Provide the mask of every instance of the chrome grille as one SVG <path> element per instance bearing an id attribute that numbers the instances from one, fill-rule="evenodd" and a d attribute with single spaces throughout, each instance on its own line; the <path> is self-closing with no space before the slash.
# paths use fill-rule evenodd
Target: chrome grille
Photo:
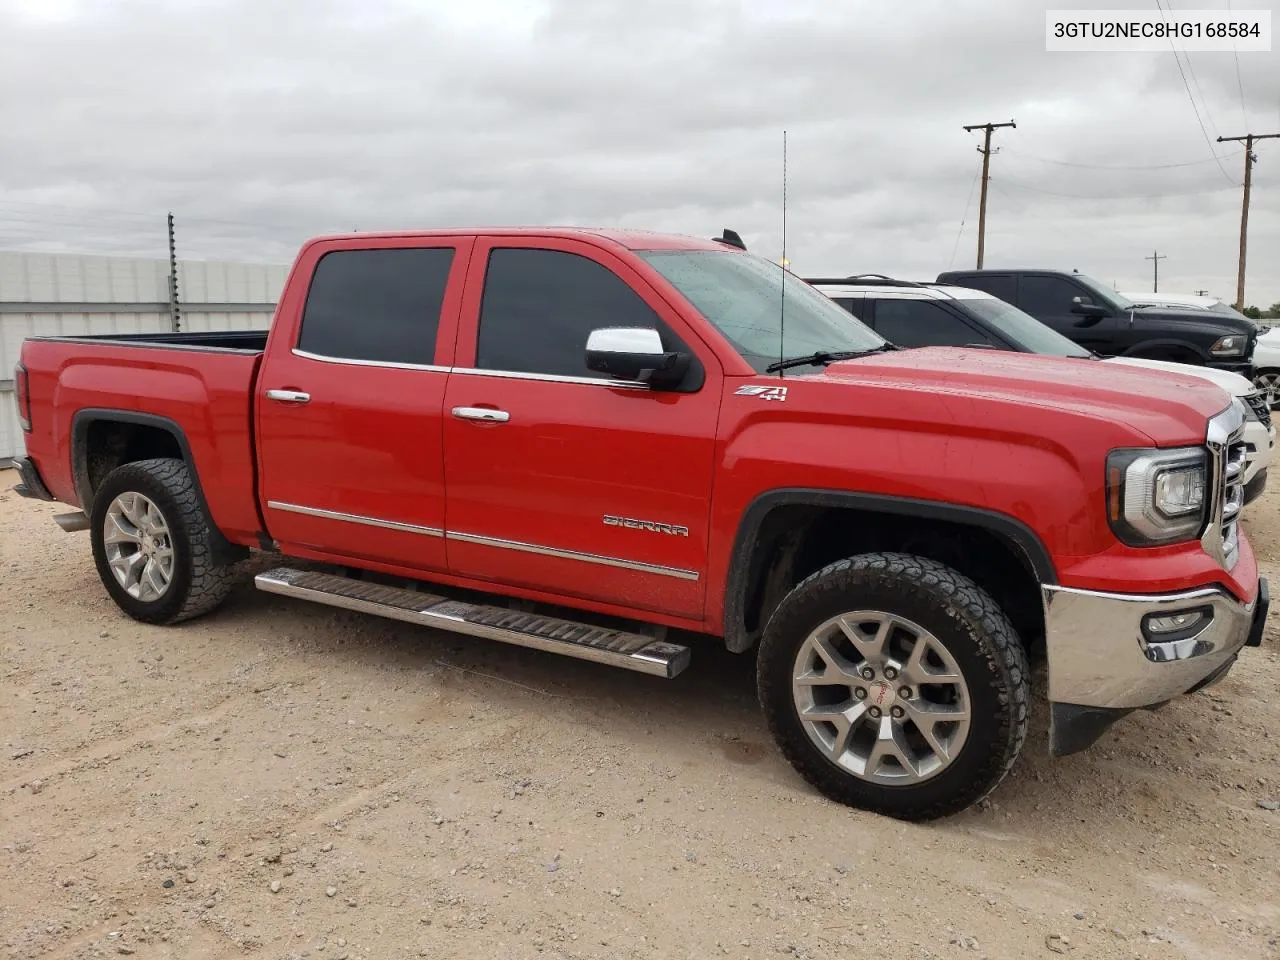
<path id="1" fill-rule="evenodd" d="M 1209 521 L 1201 541 L 1204 549 L 1226 569 L 1232 569 L 1239 557 L 1239 533 L 1238 524 L 1244 501 L 1244 475 L 1246 464 L 1246 447 L 1243 441 L 1244 413 L 1240 407 L 1234 404 L 1225 411 L 1210 420 L 1206 438 L 1206 446 L 1210 456 L 1211 492 Z"/>
<path id="2" fill-rule="evenodd" d="M 1266 394 L 1261 391 L 1257 391 L 1241 398 L 1248 408 L 1247 417 L 1259 421 L 1268 428 L 1271 424 L 1271 413 Z"/>

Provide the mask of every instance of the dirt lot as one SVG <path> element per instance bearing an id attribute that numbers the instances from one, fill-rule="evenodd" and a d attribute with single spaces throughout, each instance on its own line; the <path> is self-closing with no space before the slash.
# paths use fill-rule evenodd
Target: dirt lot
<path id="1" fill-rule="evenodd" d="M 49 518 L 62 508 L 18 499 L 13 472 L 0 472 L 0 743 L 0 941 L 8 957 L 307 957 L 323 960 L 413 957 L 953 957 L 1280 958 L 1280 813 L 1259 805 L 1280 799 L 1280 658 L 1273 630 L 1223 684 L 1155 713 L 1130 716 L 1088 754 L 1050 762 L 1042 701 L 1022 761 L 988 804 L 947 821 L 916 827 L 846 809 L 816 796 L 775 753 L 754 702 L 750 659 L 699 648 L 686 675 L 669 682 L 258 594 L 247 584 L 214 616 L 176 628 L 146 628 L 127 619 L 106 598 L 90 562 L 87 534 L 63 535 Z M 1251 508 L 1250 532 L 1273 582 L 1280 584 L 1280 491 Z"/>

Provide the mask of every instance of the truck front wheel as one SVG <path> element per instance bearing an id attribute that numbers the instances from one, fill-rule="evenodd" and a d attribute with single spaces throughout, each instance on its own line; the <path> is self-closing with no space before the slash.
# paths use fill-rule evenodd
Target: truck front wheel
<path id="1" fill-rule="evenodd" d="M 117 605 L 133 619 L 152 624 L 173 624 L 209 612 L 224 599 L 234 583 L 234 569 L 213 563 L 210 545 L 212 531 L 199 502 L 193 478 L 185 462 L 167 457 L 127 463 L 110 472 L 96 491 L 91 512 L 91 539 L 95 564 L 105 588 Z"/>
<path id="2" fill-rule="evenodd" d="M 988 795 L 1010 770 L 1025 740 L 1030 674 L 1025 651 L 1008 619 L 989 594 L 959 572 L 935 561 L 901 553 L 864 554 L 828 565 L 803 581 L 785 597 L 767 623 L 758 656 L 758 693 L 772 733 L 788 760 L 814 787 L 835 801 L 905 820 L 927 820 L 958 812 Z"/>

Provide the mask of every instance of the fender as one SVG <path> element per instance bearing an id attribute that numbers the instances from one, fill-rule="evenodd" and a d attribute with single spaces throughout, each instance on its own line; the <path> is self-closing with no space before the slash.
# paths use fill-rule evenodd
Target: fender
<path id="1" fill-rule="evenodd" d="M 1151 354 L 1166 353 L 1172 350 L 1185 351 L 1194 355 L 1200 364 L 1205 364 L 1211 359 L 1204 350 L 1192 342 L 1164 337 L 1145 340 L 1117 355 L 1148 358 L 1153 359 L 1169 359 L 1165 357 L 1152 357 Z"/>
<path id="2" fill-rule="evenodd" d="M 908 516 L 949 522 L 983 529 L 1014 545 L 1041 584 L 1057 585 L 1056 571 L 1049 553 L 1037 535 L 1022 521 L 1002 513 L 975 507 L 894 496 L 820 489 L 787 488 L 768 491 L 757 496 L 743 514 L 734 543 L 724 606 L 724 637 L 727 648 L 735 653 L 747 650 L 755 639 L 747 634 L 745 623 L 745 601 L 750 580 L 752 554 L 764 519 L 773 509 L 783 506 L 809 506 L 850 509 L 873 513 Z"/>
<path id="3" fill-rule="evenodd" d="M 160 415 L 108 408 L 84 408 L 74 413 L 71 423 L 71 466 L 74 485 L 82 508 L 87 515 L 92 511 L 93 494 L 90 483 L 87 448 L 89 427 L 95 422 L 116 422 L 136 424 L 161 429 L 173 437 L 192 476 L 200 509 L 211 531 L 212 560 L 219 565 L 227 565 L 245 559 L 249 554 L 248 549 L 227 540 L 213 520 L 188 441 L 181 427 L 171 419 Z"/>

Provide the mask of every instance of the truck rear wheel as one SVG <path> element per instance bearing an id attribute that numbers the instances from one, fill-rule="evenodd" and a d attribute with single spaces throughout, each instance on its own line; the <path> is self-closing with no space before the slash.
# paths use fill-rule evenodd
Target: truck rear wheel
<path id="1" fill-rule="evenodd" d="M 835 801 L 905 820 L 927 820 L 955 813 L 979 801 L 998 785 L 1015 761 L 1026 735 L 1030 672 L 1025 651 L 1007 617 L 989 595 L 968 578 L 945 565 L 913 555 L 882 553 L 862 555 L 836 562 L 809 576 L 785 597 L 768 622 L 759 650 L 757 677 L 759 697 L 773 735 L 789 762 L 817 789 Z"/>
<path id="2" fill-rule="evenodd" d="M 117 605 L 132 618 L 146 623 L 171 624 L 196 617 L 214 609 L 226 596 L 234 583 L 234 568 L 214 565 L 211 549 L 211 529 L 200 504 L 191 472 L 183 460 L 160 458 L 129 463 L 114 469 L 102 482 L 95 495 L 90 519 L 93 556 L 102 582 Z"/>

